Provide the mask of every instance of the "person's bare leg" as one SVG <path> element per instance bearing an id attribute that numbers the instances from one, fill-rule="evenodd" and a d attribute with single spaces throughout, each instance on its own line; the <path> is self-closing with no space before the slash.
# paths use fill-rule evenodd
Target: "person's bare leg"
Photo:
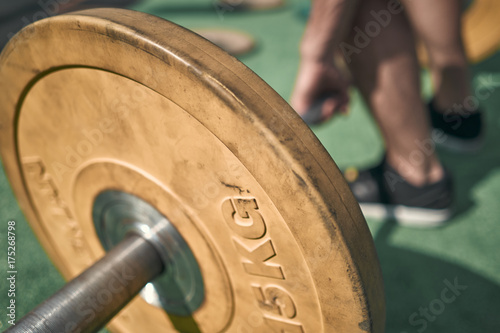
<path id="1" fill-rule="evenodd" d="M 443 177 L 444 171 L 432 148 L 428 149 L 422 149 L 430 144 L 430 127 L 427 113 L 420 94 L 420 78 L 413 37 L 408 23 L 404 13 L 390 15 L 390 23 L 385 27 L 381 26 L 380 33 L 371 39 L 370 43 L 355 54 L 350 54 L 350 68 L 356 84 L 367 102 L 381 130 L 385 140 L 387 162 L 411 184 L 418 186 L 438 181 Z M 354 37 L 359 34 L 359 29 L 365 31 L 368 22 L 377 22 L 373 15 L 373 11 L 378 12 L 388 10 L 388 0 L 363 0 L 354 24 L 356 28 L 345 42 L 350 45 L 355 46 Z"/>
<path id="2" fill-rule="evenodd" d="M 417 0 L 403 0 L 408 16 L 415 32 L 424 44 L 428 52 L 430 68 L 435 92 L 434 101 L 436 107 L 441 110 L 454 110 L 454 106 L 463 104 L 466 97 L 470 95 L 470 82 L 468 70 L 468 64 L 461 36 L 461 0 Z"/>

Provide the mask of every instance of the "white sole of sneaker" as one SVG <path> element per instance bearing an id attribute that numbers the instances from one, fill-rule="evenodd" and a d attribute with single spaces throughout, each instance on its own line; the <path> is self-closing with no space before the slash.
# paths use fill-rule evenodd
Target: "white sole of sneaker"
<path id="1" fill-rule="evenodd" d="M 438 227 L 444 225 L 452 216 L 452 209 L 440 209 L 442 210 L 410 207 L 401 205 L 387 205 L 367 203 L 359 204 L 365 217 L 380 219 L 394 219 L 398 224 L 411 227 L 420 227 L 424 228 L 433 227 Z"/>

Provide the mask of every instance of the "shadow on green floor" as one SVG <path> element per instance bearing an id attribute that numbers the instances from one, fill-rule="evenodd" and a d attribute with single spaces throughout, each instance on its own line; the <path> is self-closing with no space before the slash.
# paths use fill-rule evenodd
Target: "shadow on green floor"
<path id="1" fill-rule="evenodd" d="M 500 72 L 500 51 L 499 51 L 481 62 L 472 66 L 471 70 L 474 75 L 485 73 L 491 74 Z"/>
<path id="2" fill-rule="evenodd" d="M 385 289 L 387 308 L 387 332 L 403 333 L 424 332 L 454 333 L 463 332 L 496 332 L 500 326 L 500 318 L 498 314 L 498 299 L 500 299 L 500 286 L 480 275 L 451 262 L 444 261 L 434 257 L 390 245 L 389 238 L 395 227 L 394 223 L 386 223 L 378 232 L 375 241 L 378 253 L 382 259 L 381 263 L 385 284 Z"/>

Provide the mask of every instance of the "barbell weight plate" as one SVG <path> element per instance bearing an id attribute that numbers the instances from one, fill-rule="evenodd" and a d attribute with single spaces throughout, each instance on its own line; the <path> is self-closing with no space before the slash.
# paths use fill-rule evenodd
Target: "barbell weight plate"
<path id="1" fill-rule="evenodd" d="M 462 36 L 465 50 L 468 58 L 471 63 L 479 63 L 495 53 L 500 47 L 500 27 L 497 22 L 497 16 L 500 9 L 500 3 L 496 0 L 474 0 L 462 15 Z M 418 45 L 418 54 L 421 62 L 428 65 L 429 61 L 427 52 L 423 43 L 421 41 Z"/>
<path id="2" fill-rule="evenodd" d="M 92 209 L 99 194 L 109 190 L 128 193 L 148 203 L 169 219 L 185 240 L 197 261 L 202 275 L 205 295 L 201 306 L 190 316 L 176 316 L 137 297 L 109 323 L 112 332 L 367 332 L 383 332 L 385 309 L 381 274 L 372 238 L 357 204 L 336 165 L 314 135 L 285 101 L 248 68 L 208 41 L 168 21 L 143 13 L 114 9 L 95 9 L 46 19 L 27 27 L 12 39 L 0 57 L 0 134 L 2 155 L 5 168 L 21 207 L 43 247 L 66 279 L 71 279 L 105 254 L 92 220 Z"/>
<path id="3" fill-rule="evenodd" d="M 462 19 L 463 29 L 463 36 L 466 52 L 469 59 L 472 63 L 477 63 L 490 56 L 498 50 L 500 46 L 500 28 L 497 23 L 497 14 L 500 9 L 500 3 L 495 0 L 474 0 L 470 6 L 466 11 Z"/>

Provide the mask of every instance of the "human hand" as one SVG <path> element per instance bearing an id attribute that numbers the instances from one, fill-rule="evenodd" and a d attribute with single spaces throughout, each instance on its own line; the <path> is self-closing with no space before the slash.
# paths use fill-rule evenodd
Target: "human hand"
<path id="1" fill-rule="evenodd" d="M 315 61 L 304 59 L 300 65 L 298 74 L 291 100 L 292 107 L 302 116 L 306 114 L 319 101 L 322 103 L 321 108 L 321 121 L 326 120 L 337 113 L 346 113 L 349 100 L 348 90 L 350 83 L 334 63 Z"/>

